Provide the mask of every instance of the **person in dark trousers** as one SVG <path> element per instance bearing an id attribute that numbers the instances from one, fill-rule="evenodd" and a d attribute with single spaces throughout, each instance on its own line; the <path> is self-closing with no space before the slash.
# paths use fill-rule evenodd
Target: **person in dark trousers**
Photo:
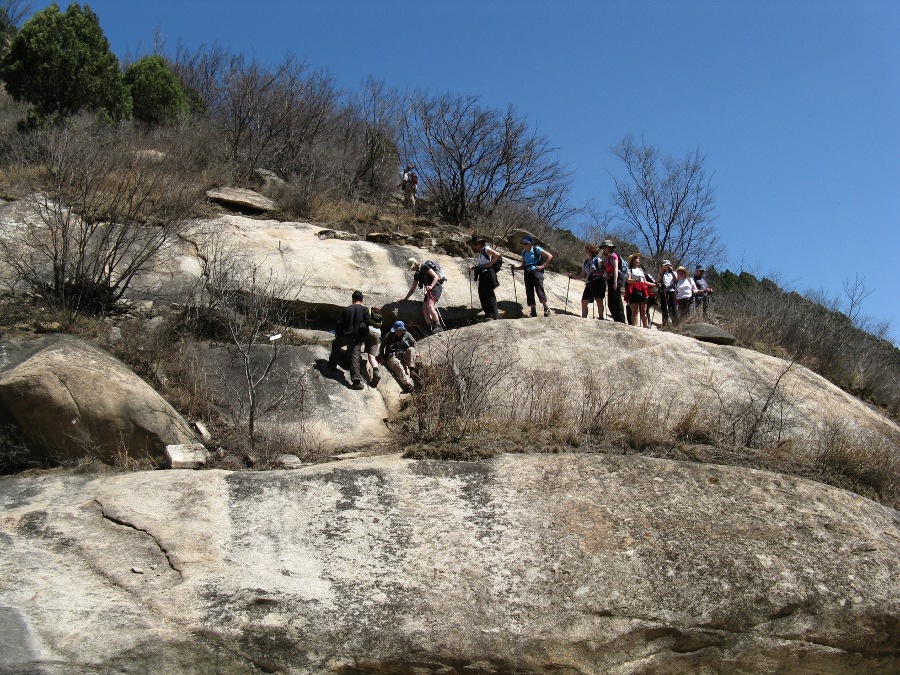
<path id="1" fill-rule="evenodd" d="M 349 348 L 352 389 L 357 390 L 364 389 L 361 376 L 361 347 L 369 333 L 369 329 L 371 324 L 369 311 L 363 305 L 363 293 L 357 290 L 352 293 L 352 304 L 344 309 L 338 321 L 328 363 L 329 369 L 337 370 L 340 353 L 343 347 Z"/>
<path id="2" fill-rule="evenodd" d="M 709 299 L 714 290 L 712 288 L 705 279 L 705 269 L 702 265 L 698 265 L 695 269 L 693 279 L 697 290 L 695 296 L 694 300 L 697 311 L 702 311 L 703 317 L 707 317 L 708 313 Z"/>
<path id="3" fill-rule="evenodd" d="M 615 252 L 615 245 L 612 240 L 608 239 L 602 242 L 601 249 L 603 249 L 606 262 L 605 272 L 607 287 L 607 304 L 614 321 L 621 323 L 626 323 L 625 313 L 622 296 L 622 289 L 620 285 L 619 270 L 621 264 L 619 254 Z"/>
<path id="4" fill-rule="evenodd" d="M 530 308 L 530 317 L 537 317 L 535 297 L 543 304 L 544 316 L 551 316 L 544 289 L 544 270 L 553 258 L 552 254 L 547 250 L 535 245 L 532 237 L 527 235 L 521 239 L 521 243 L 525 247 L 522 253 L 522 266 L 510 265 L 511 269 L 524 269 L 524 274 L 527 304 Z"/>
<path id="5" fill-rule="evenodd" d="M 485 236 L 473 235 L 470 241 L 470 246 L 478 252 L 472 270 L 477 281 L 479 297 L 486 320 L 495 320 L 499 318 L 498 308 L 495 290 L 499 285 L 495 267 L 501 257 L 497 251 L 488 246 Z"/>
<path id="6" fill-rule="evenodd" d="M 600 249 L 594 244 L 590 244 L 585 247 L 585 259 L 580 277 L 586 282 L 581 301 L 582 318 L 587 318 L 588 310 L 592 302 L 596 301 L 599 320 L 605 319 L 603 301 L 605 291 L 601 261 L 598 256 Z M 569 274 L 569 278 L 575 278 L 579 275 Z"/>
<path id="7" fill-rule="evenodd" d="M 673 268 L 671 261 L 666 259 L 662 263 L 659 272 L 658 283 L 659 281 L 659 290 L 658 295 L 663 317 L 663 326 L 669 325 L 677 322 L 678 318 L 676 304 L 676 292 L 675 285 L 677 280 L 677 276 Z"/>

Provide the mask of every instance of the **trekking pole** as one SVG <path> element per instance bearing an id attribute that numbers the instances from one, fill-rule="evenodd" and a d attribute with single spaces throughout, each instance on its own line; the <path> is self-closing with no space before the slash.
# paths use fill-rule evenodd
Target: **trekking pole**
<path id="1" fill-rule="evenodd" d="M 567 307 L 569 296 L 569 292 L 571 281 L 571 276 L 569 276 L 567 284 L 567 288 L 565 300 L 564 314 L 567 314 Z"/>
<path id="2" fill-rule="evenodd" d="M 471 269 L 467 275 L 469 280 L 470 294 L 470 320 L 474 318 L 474 313 L 473 290 L 472 288 L 473 284 L 473 272 Z"/>
<path id="3" fill-rule="evenodd" d="M 510 268 L 513 280 L 514 294 L 516 305 L 518 305 L 517 292 L 516 287 L 515 276 L 514 272 L 515 272 L 514 268 L 511 264 Z"/>

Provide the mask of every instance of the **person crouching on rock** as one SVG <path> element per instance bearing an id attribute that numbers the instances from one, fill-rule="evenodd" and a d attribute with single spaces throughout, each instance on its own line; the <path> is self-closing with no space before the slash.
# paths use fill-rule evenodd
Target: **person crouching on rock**
<path id="1" fill-rule="evenodd" d="M 404 393 L 412 392 L 414 384 L 407 370 L 414 368 L 416 356 L 415 341 L 407 331 L 404 322 L 397 320 L 393 326 L 391 331 L 386 334 L 382 340 L 379 352 L 380 359 L 400 386 Z"/>
<path id="2" fill-rule="evenodd" d="M 495 290 L 499 285 L 496 272 L 497 264 L 502 256 L 495 250 L 487 245 L 486 238 L 479 235 L 472 235 L 469 245 L 478 253 L 475 260 L 475 264 L 471 269 L 477 281 L 479 298 L 486 320 L 498 320 L 499 314 Z"/>
<path id="3" fill-rule="evenodd" d="M 344 309 L 338 321 L 328 363 L 329 368 L 333 370 L 337 369 L 340 352 L 343 347 L 349 347 L 352 389 L 357 390 L 364 389 L 360 372 L 360 349 L 369 331 L 370 321 L 369 312 L 363 305 L 363 293 L 357 290 L 352 293 L 352 304 Z"/>
<path id="4" fill-rule="evenodd" d="M 422 313 L 431 333 L 437 333 L 442 331 L 441 320 L 436 306 L 441 296 L 443 282 L 433 264 L 426 263 L 421 265 L 415 258 L 410 258 L 406 261 L 413 274 L 412 284 L 406 296 L 397 300 L 398 303 L 409 299 L 417 287 L 424 288 L 424 298 L 422 306 Z"/>
<path id="5" fill-rule="evenodd" d="M 544 316 L 551 316 L 544 289 L 544 270 L 553 258 L 552 253 L 535 245 L 532 236 L 524 236 L 521 241 L 524 247 L 522 254 L 522 266 L 510 265 L 511 269 L 524 269 L 524 274 L 527 304 L 530 306 L 530 317 L 537 317 L 535 295 L 542 304 L 544 311 Z"/>

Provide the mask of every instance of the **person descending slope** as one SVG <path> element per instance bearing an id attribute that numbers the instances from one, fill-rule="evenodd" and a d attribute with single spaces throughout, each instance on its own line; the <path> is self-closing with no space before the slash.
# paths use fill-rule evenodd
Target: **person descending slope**
<path id="1" fill-rule="evenodd" d="M 537 317 L 535 297 L 542 303 L 544 310 L 544 316 L 551 316 L 544 289 L 544 270 L 553 258 L 552 254 L 547 250 L 535 245 L 532 236 L 524 236 L 521 241 L 524 247 L 522 254 L 522 262 L 521 266 L 510 265 L 511 269 L 524 269 L 526 300 L 530 308 L 530 317 Z"/>
<path id="2" fill-rule="evenodd" d="M 353 389 L 358 390 L 364 389 L 360 372 L 360 349 L 369 332 L 370 320 L 368 311 L 363 305 L 363 293 L 357 290 L 352 293 L 352 304 L 344 309 L 337 324 L 328 363 L 329 369 L 336 370 L 338 366 L 338 360 L 342 347 L 348 347 L 350 358 L 350 370 Z"/>
<path id="3" fill-rule="evenodd" d="M 401 174 L 401 181 L 399 186 L 403 193 L 403 203 L 406 208 L 415 208 L 418 186 L 418 176 L 414 171 L 415 165 L 408 165 Z"/>
<path id="4" fill-rule="evenodd" d="M 391 331 L 386 334 L 381 342 L 379 353 L 382 362 L 400 386 L 404 393 L 408 393 L 413 390 L 414 384 L 408 371 L 414 369 L 416 356 L 415 341 L 407 331 L 404 322 L 397 320 L 393 326 Z"/>
<path id="5" fill-rule="evenodd" d="M 398 303 L 407 300 L 415 291 L 417 287 L 424 289 L 424 298 L 422 308 L 422 313 L 431 333 L 437 333 L 442 331 L 440 315 L 436 307 L 442 293 L 442 286 L 445 280 L 445 276 L 439 264 L 432 261 L 426 261 L 420 265 L 416 258 L 410 258 L 406 261 L 413 274 L 413 281 L 406 296 L 397 300 Z"/>

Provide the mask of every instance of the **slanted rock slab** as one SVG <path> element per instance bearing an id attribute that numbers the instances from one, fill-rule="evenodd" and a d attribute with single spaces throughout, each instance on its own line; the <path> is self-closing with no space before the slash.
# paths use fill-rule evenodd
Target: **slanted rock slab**
<path id="1" fill-rule="evenodd" d="M 227 206 L 250 210 L 260 212 L 266 212 L 275 210 L 278 206 L 274 201 L 252 190 L 234 187 L 222 187 L 209 190 L 206 194 L 209 199 Z"/>
<path id="2" fill-rule="evenodd" d="M 209 458 L 209 453 L 203 444 L 197 443 L 190 444 L 168 445 L 165 449 L 166 458 L 171 469 L 196 469 L 200 468 L 206 464 Z"/>
<path id="3" fill-rule="evenodd" d="M 681 333 L 687 336 L 692 337 L 700 341 L 723 345 L 732 345 L 737 342 L 737 338 L 725 329 L 708 323 L 689 323 L 681 325 Z"/>

